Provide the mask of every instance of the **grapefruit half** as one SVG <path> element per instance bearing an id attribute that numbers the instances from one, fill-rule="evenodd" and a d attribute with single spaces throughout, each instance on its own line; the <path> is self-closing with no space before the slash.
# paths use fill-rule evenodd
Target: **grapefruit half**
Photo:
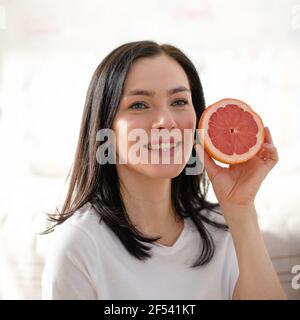
<path id="1" fill-rule="evenodd" d="M 205 109 L 199 121 L 198 127 L 200 134 L 200 138 L 205 150 L 210 156 L 219 161 L 226 164 L 237 164 L 247 161 L 258 153 L 262 146 L 265 137 L 264 126 L 261 117 L 253 111 L 251 107 L 244 102 L 236 99 L 227 98 L 219 101 L 211 105 Z"/>

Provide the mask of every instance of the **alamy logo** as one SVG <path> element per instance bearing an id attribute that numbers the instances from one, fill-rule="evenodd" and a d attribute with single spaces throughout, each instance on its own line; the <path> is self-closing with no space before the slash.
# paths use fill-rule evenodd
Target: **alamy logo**
<path id="1" fill-rule="evenodd" d="M 196 131 L 189 129 L 184 129 L 183 132 L 179 129 L 175 129 L 170 132 L 165 129 L 160 130 L 156 129 L 152 129 L 150 134 L 143 129 L 139 128 L 128 131 L 125 123 L 117 137 L 113 130 L 108 128 L 102 129 L 97 132 L 96 141 L 100 143 L 96 153 L 96 158 L 99 164 L 103 165 L 108 163 L 111 164 L 148 164 L 152 165 L 163 164 L 188 164 L 186 171 L 186 175 L 199 175 L 203 170 L 203 163 L 204 159 L 202 149 L 199 154 L 193 155 L 192 150 L 194 143 L 199 143 L 200 130 L 196 128 Z M 196 141 L 194 139 L 196 133 Z"/>
<path id="2" fill-rule="evenodd" d="M 292 268 L 291 272 L 292 274 L 296 274 L 292 279 L 292 287 L 295 291 L 296 290 L 300 289 L 300 265 L 294 265 Z"/>

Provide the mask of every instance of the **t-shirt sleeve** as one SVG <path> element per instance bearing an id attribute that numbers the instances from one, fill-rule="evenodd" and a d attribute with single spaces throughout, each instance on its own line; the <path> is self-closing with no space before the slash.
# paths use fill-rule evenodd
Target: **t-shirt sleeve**
<path id="1" fill-rule="evenodd" d="M 228 251 L 228 267 L 229 265 L 228 272 L 228 279 L 229 285 L 228 283 L 229 295 L 229 299 L 232 299 L 233 297 L 234 290 L 238 280 L 239 274 L 239 269 L 238 262 L 234 245 L 231 234 L 229 232 Z"/>
<path id="2" fill-rule="evenodd" d="M 97 299 L 96 292 L 93 286 L 95 282 L 93 278 L 94 274 L 93 270 L 95 266 L 94 259 L 95 252 L 93 242 L 85 232 L 76 226 L 63 223 L 60 230 L 55 229 L 49 250 L 46 256 L 46 261 L 42 277 L 42 299 L 46 300 L 62 300 L 66 299 L 73 300 L 90 300 Z"/>

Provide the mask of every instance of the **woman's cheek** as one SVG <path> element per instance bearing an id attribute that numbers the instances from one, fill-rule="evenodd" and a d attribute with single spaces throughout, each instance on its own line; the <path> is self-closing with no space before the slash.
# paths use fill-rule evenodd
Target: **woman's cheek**
<path id="1" fill-rule="evenodd" d="M 183 135 L 183 142 L 184 154 L 185 158 L 188 158 L 191 154 L 194 143 L 194 135 L 196 127 L 196 116 L 195 112 L 189 112 L 182 116 L 180 120 L 180 124 L 179 125 L 182 131 Z"/>
<path id="2" fill-rule="evenodd" d="M 115 136 L 115 143 L 116 143 L 115 147 L 117 159 L 118 163 L 120 160 L 121 162 L 125 161 L 126 157 L 127 150 L 128 144 L 127 140 L 128 122 L 126 119 L 119 118 L 115 118 L 112 128 Z"/>
<path id="3" fill-rule="evenodd" d="M 125 163 L 130 162 L 129 157 L 133 155 L 131 155 L 130 150 L 135 150 L 131 148 L 139 141 L 139 138 L 136 139 L 135 136 L 139 134 L 140 129 L 145 130 L 142 132 L 147 132 L 144 127 L 145 127 L 145 121 L 141 121 L 141 119 L 137 119 L 137 117 L 133 118 L 135 119 L 128 118 L 116 119 L 114 123 L 113 129 L 115 133 L 116 139 L 116 144 L 117 156 L 121 163 Z"/>

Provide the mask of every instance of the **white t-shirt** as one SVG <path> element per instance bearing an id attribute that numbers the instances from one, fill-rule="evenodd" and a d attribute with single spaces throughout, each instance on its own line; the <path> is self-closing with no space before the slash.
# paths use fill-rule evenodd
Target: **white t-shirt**
<path id="1" fill-rule="evenodd" d="M 121 299 L 129 299 L 143 300 L 147 299 L 164 300 L 176 299 L 180 300 L 191 299 L 231 299 L 239 273 L 235 250 L 230 232 L 206 225 L 214 239 L 216 247 L 215 253 L 211 261 L 206 265 L 194 268 L 190 267 L 200 255 L 201 241 L 200 235 L 191 218 L 185 218 L 183 231 L 172 247 L 158 244 L 145 244 L 151 246 L 152 257 L 142 261 L 134 257 L 129 253 L 118 238 L 103 221 L 99 223 L 100 217 L 88 203 L 62 224 L 56 227 L 51 242 L 51 248 L 48 252 L 42 278 L 42 299 Z"/>

